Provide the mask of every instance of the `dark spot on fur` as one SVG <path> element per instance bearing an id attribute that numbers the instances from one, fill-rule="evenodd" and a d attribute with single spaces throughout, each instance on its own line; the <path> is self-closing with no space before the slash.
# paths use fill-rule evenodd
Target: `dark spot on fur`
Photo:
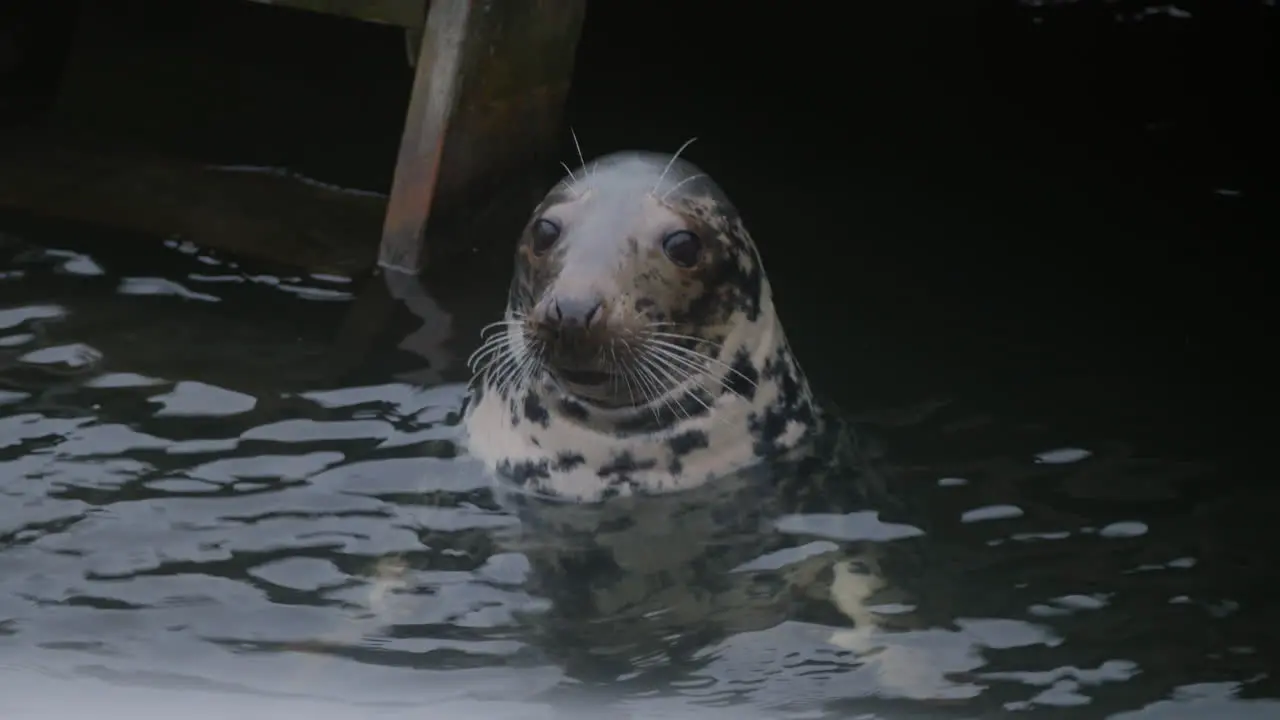
<path id="1" fill-rule="evenodd" d="M 523 408 L 524 417 L 530 421 L 544 428 L 548 427 L 550 420 L 549 414 L 536 393 L 532 392 L 527 392 L 524 399 Z"/>
<path id="2" fill-rule="evenodd" d="M 673 454 L 677 456 L 683 456 L 695 450 L 709 447 L 709 439 L 706 433 L 701 430 L 691 430 L 678 435 L 671 437 L 667 442 Z"/>
<path id="3" fill-rule="evenodd" d="M 755 398 L 756 386 L 759 381 L 760 374 L 753 364 L 746 348 L 745 347 L 738 350 L 731 365 L 731 369 L 726 378 L 726 384 L 728 391 L 749 401 Z"/>
<path id="4" fill-rule="evenodd" d="M 732 275 L 735 279 L 735 286 L 741 290 L 740 300 L 743 305 L 748 320 L 754 322 L 758 319 L 760 312 L 762 288 L 762 274 L 758 264 L 753 263 L 749 271 L 743 272 L 735 263 Z"/>
<path id="5" fill-rule="evenodd" d="M 678 320 L 701 325 L 714 324 L 713 320 L 723 320 L 737 310 L 742 310 L 749 321 L 754 322 L 759 318 L 763 283 L 763 274 L 758 264 L 752 260 L 745 271 L 738 262 L 739 250 L 749 258 L 753 256 L 746 240 L 726 234 L 727 245 L 716 261 L 703 269 L 699 275 L 702 291 L 683 312 L 675 315 Z"/>
<path id="6" fill-rule="evenodd" d="M 644 297 L 635 301 L 635 310 L 643 312 L 652 309 L 655 305 L 655 301 L 651 298 Z"/>
<path id="7" fill-rule="evenodd" d="M 670 438 L 667 443 L 672 452 L 672 456 L 668 465 L 668 472 L 675 476 L 683 472 L 682 458 L 695 450 L 709 447 L 709 438 L 703 430 L 690 430 Z"/>
<path id="8" fill-rule="evenodd" d="M 795 363 L 791 361 L 787 348 L 783 345 L 766 364 L 760 376 L 765 380 L 776 383 L 778 387 L 778 397 L 775 403 L 760 413 L 753 413 L 748 420 L 748 426 L 754 437 L 753 450 L 759 458 L 772 458 L 790 449 L 778 443 L 790 422 L 796 422 L 807 428 L 812 428 L 816 421 L 816 413 L 811 399 L 805 391 Z"/>
<path id="9" fill-rule="evenodd" d="M 566 472 L 571 471 L 585 462 L 584 456 L 578 453 L 562 452 L 557 456 L 554 467 L 557 472 Z"/>
<path id="10" fill-rule="evenodd" d="M 777 440 L 785 429 L 786 423 L 785 415 L 775 407 L 770 407 L 762 413 L 752 413 L 748 420 L 748 426 L 754 438 L 753 451 L 758 458 L 770 458 L 779 454 L 783 450 L 778 445 Z"/>
<path id="11" fill-rule="evenodd" d="M 615 456 L 597 471 L 598 476 L 609 481 L 610 488 L 616 489 L 624 485 L 634 485 L 631 475 L 637 471 L 648 470 L 656 466 L 656 460 L 651 459 L 638 462 L 629 452 L 623 451 Z"/>
<path id="12" fill-rule="evenodd" d="M 622 435 L 627 435 L 654 432 L 665 428 L 662 422 L 663 412 L 659 410 L 657 418 L 654 413 L 647 410 L 636 413 L 619 421 L 616 426 L 617 432 Z"/>
<path id="13" fill-rule="evenodd" d="M 603 477 L 651 469 L 656 466 L 656 461 L 651 459 L 643 461 L 636 461 L 630 452 L 624 451 L 615 456 L 605 465 L 598 470 L 598 476 Z"/>
<path id="14" fill-rule="evenodd" d="M 775 349 L 774 354 L 766 360 L 761 375 L 765 380 L 774 380 L 789 372 L 792 364 L 789 360 L 790 354 L 789 348 L 783 344 Z"/>
<path id="15" fill-rule="evenodd" d="M 814 410 L 808 398 L 799 401 L 793 406 L 782 404 L 771 406 L 761 414 L 752 414 L 748 421 L 749 429 L 755 437 L 753 444 L 753 450 L 758 457 L 769 458 L 783 453 L 791 448 L 779 444 L 779 440 L 790 422 L 794 421 L 807 428 L 811 428 L 815 420 Z"/>
<path id="16" fill-rule="evenodd" d="M 709 391 L 704 388 L 699 388 L 691 393 L 683 395 L 680 399 L 667 403 L 663 403 L 657 408 L 644 408 L 636 412 L 629 418 L 619 421 L 615 430 L 622 435 L 656 432 L 667 428 L 681 421 L 706 415 L 714 404 L 714 399 Z"/>
<path id="17" fill-rule="evenodd" d="M 524 485 L 532 481 L 544 480 L 549 478 L 548 462 L 544 459 L 537 461 L 518 461 L 504 460 L 497 465 L 497 472 L 508 478 L 513 482 L 519 485 Z"/>
<path id="18" fill-rule="evenodd" d="M 580 403 L 570 399 L 566 398 L 560 401 L 559 406 L 561 413 L 580 422 L 586 422 L 590 417 L 588 409 Z"/>

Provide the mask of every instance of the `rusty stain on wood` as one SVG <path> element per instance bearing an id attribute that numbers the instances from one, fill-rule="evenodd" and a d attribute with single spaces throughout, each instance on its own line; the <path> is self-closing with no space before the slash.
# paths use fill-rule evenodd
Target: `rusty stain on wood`
<path id="1" fill-rule="evenodd" d="M 435 192 L 448 123 L 456 102 L 464 37 L 470 32 L 471 0 L 435 0 L 431 3 L 412 89 L 412 95 L 396 165 L 379 254 L 379 266 L 416 274 L 421 269 L 423 259 L 419 239 L 424 228 Z"/>
<path id="2" fill-rule="evenodd" d="M 443 210 L 456 211 L 479 198 L 505 175 L 546 151 L 553 144 L 572 71 L 577 42 L 585 14 L 585 0 L 543 0 L 538 2 L 496 3 L 491 0 L 434 0 L 429 8 L 379 254 L 379 265 L 415 274 L 424 267 L 426 252 L 422 239 L 429 214 Z"/>
<path id="3" fill-rule="evenodd" d="M 285 7 L 351 18 L 360 20 L 409 28 L 420 28 L 424 22 L 427 0 L 247 0 L 254 3 Z"/>

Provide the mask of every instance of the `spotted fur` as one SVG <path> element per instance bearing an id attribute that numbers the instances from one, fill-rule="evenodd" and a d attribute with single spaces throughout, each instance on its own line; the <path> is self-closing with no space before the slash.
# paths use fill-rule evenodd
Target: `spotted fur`
<path id="1" fill-rule="evenodd" d="M 586 503 L 620 496 L 667 493 L 695 488 L 714 478 L 794 455 L 819 434 L 824 422 L 786 338 L 760 256 L 738 212 L 720 187 L 691 163 L 665 155 L 629 152 L 610 155 L 569 173 L 536 208 L 518 244 L 505 315 L 507 342 L 519 349 L 530 342 L 522 322 L 548 296 L 586 291 L 608 299 L 608 332 L 624 341 L 658 322 L 687 338 L 686 348 L 714 358 L 701 382 L 665 388 L 660 402 L 614 405 L 597 403 L 572 392 L 547 372 L 536 372 L 519 383 L 501 383 L 501 370 L 491 363 L 477 371 L 465 415 L 469 449 L 492 472 L 526 491 Z M 662 252 L 661 237 L 674 229 L 689 229 L 703 240 L 699 264 L 689 270 L 675 265 Z M 532 227 L 541 218 L 553 218 L 564 231 L 550 251 L 540 255 L 533 250 Z"/>

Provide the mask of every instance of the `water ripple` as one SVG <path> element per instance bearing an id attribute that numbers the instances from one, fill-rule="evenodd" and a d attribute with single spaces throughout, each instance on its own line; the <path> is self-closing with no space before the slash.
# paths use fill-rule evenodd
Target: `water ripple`
<path id="1" fill-rule="evenodd" d="M 27 283 L 28 302 L 0 309 L 0 684 L 0 707 L 21 707 L 32 691 L 55 704 L 74 680 L 94 694 L 163 707 L 172 688 L 299 713 L 315 707 L 419 708 L 492 717 L 549 717 L 576 703 L 609 697 L 617 711 L 653 717 L 696 711 L 707 717 L 818 717 L 818 711 L 870 718 L 930 711 L 1034 713 L 1086 708 L 1100 717 L 1271 717 L 1280 710 L 1266 698 L 1270 609 L 1249 593 L 1270 563 L 1247 563 L 1271 519 L 1221 498 L 1186 492 L 1216 472 L 1210 465 L 1137 456 L 1128 445 L 1010 431 L 1006 447 L 999 423 L 920 419 L 873 431 L 936 460 L 886 467 L 894 502 L 846 514 L 784 514 L 758 537 L 715 537 L 705 516 L 642 503 L 588 540 L 614 552 L 614 575 L 591 570 L 597 558 L 574 553 L 572 533 L 547 535 L 510 513 L 459 444 L 459 383 L 422 387 L 381 377 L 347 385 L 321 382 L 332 336 L 281 324 L 264 335 L 259 324 L 301 312 L 326 329 L 340 326 L 350 288 L 341 278 L 280 278 L 250 272 L 176 242 L 171 249 L 197 268 L 184 276 L 123 275 L 85 253 L 35 254 L 10 283 Z M 104 284 L 101 295 L 47 291 L 48 275 Z M 250 316 L 210 314 L 212 308 L 252 306 Z"/>

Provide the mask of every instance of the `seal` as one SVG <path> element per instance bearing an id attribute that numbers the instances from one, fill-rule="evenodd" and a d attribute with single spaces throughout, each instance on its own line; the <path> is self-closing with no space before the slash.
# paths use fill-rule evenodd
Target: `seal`
<path id="1" fill-rule="evenodd" d="M 883 624 L 868 601 L 887 585 L 874 519 L 846 512 L 882 503 L 885 485 L 835 407 L 817 402 L 787 339 L 758 249 L 726 192 L 701 169 L 673 154 L 628 151 L 608 155 L 569 171 L 534 209 L 518 240 L 504 316 L 484 330 L 484 340 L 469 361 L 473 373 L 462 414 L 467 452 L 499 479 L 494 497 L 520 520 L 498 544 L 528 560 L 525 586 L 550 603 L 535 621 L 546 640 L 542 649 L 580 679 L 613 682 L 648 668 L 669 683 L 670 670 L 704 664 L 706 648 L 742 632 L 758 636 L 793 619 L 840 628 L 831 637 L 859 649 L 870 647 L 867 634 Z M 830 648 L 820 642 L 810 649 L 819 662 L 830 662 Z"/>
<path id="2" fill-rule="evenodd" d="M 682 491 L 752 467 L 797 456 L 823 429 L 825 420 L 787 340 L 758 251 L 737 210 L 720 186 L 698 167 L 674 154 L 628 151 L 607 155 L 568 173 L 535 208 L 517 244 L 514 269 L 503 319 L 485 329 L 485 340 L 469 361 L 473 374 L 464 415 L 468 451 L 493 474 L 530 493 L 581 502 Z"/>

